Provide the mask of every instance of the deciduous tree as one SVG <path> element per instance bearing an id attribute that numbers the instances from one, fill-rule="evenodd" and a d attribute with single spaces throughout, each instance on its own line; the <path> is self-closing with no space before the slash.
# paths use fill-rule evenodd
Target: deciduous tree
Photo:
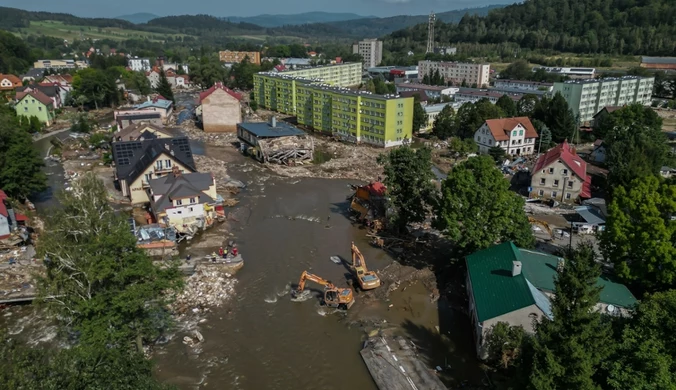
<path id="1" fill-rule="evenodd" d="M 72 191 L 59 195 L 61 208 L 50 212 L 38 249 L 40 256 L 45 258 L 46 274 L 38 283 L 40 297 L 59 318 L 79 333 L 81 342 L 91 345 L 107 345 L 128 350 L 141 350 L 143 341 L 152 342 L 169 323 L 164 292 L 180 286 L 180 277 L 176 267 L 161 269 L 154 265 L 148 256 L 136 246 L 136 237 L 131 233 L 125 217 L 114 212 L 107 200 L 107 192 L 102 182 L 92 174 L 87 174 L 75 183 Z"/>
<path id="2" fill-rule="evenodd" d="M 163 69 L 160 69 L 160 76 L 159 81 L 156 88 L 156 92 L 160 95 L 169 100 L 175 103 L 174 95 L 170 84 Z"/>
<path id="3" fill-rule="evenodd" d="M 454 110 L 451 105 L 446 105 L 442 110 L 435 119 L 432 131 L 433 135 L 441 139 L 447 139 L 455 134 L 455 120 L 454 118 L 455 114 Z"/>
<path id="4" fill-rule="evenodd" d="M 643 289 L 651 291 L 673 288 L 676 282 L 676 224 L 671 218 L 676 215 L 676 185 L 669 185 L 656 176 L 647 176 L 633 180 L 628 187 L 618 187 L 614 190 L 612 200 L 608 207 L 608 214 L 605 230 L 601 236 L 600 246 L 605 260 L 615 263 L 615 272 L 626 281 L 636 284 Z"/>
<path id="5" fill-rule="evenodd" d="M 504 117 L 513 117 L 517 116 L 517 108 L 515 103 L 513 99 L 506 95 L 502 95 L 496 103 L 496 106 L 501 109 L 502 113 L 503 113 Z"/>
<path id="6" fill-rule="evenodd" d="M 390 204 L 394 211 L 391 220 L 393 227 L 399 231 L 404 231 L 410 222 L 423 222 L 434 201 L 434 186 L 432 181 L 434 177 L 432 170 L 431 155 L 431 150 L 426 147 L 416 149 L 406 146 L 391 151 L 378 157 L 378 163 L 384 166 L 385 176 L 384 183 L 387 187 L 387 193 L 390 200 Z"/>
<path id="7" fill-rule="evenodd" d="M 500 77 L 503 79 L 526 80 L 530 80 L 533 74 L 532 70 L 527 61 L 522 59 L 518 59 L 510 64 L 507 68 L 500 73 Z"/>
<path id="8" fill-rule="evenodd" d="M 575 389 L 586 390 L 596 390 L 601 388 L 599 382 L 599 369 L 612 352 L 611 331 L 609 323 L 603 320 L 600 313 L 593 308 L 599 301 L 601 288 L 597 283 L 601 272 L 599 264 L 595 262 L 593 247 L 589 244 L 582 244 L 576 249 L 567 254 L 562 270 L 555 276 L 555 295 L 551 304 L 552 319 L 545 316 L 537 326 L 533 342 L 534 355 L 529 388 L 535 390 Z"/>
<path id="9" fill-rule="evenodd" d="M 488 247 L 496 242 L 513 241 L 519 246 L 528 248 L 534 246 L 534 239 L 529 222 L 523 209 L 524 201 L 516 194 L 509 190 L 509 184 L 495 167 L 494 161 L 488 156 L 480 156 L 471 158 L 455 167 L 442 183 L 441 196 L 436 211 L 435 225 L 459 247 L 469 252 Z"/>
<path id="10" fill-rule="evenodd" d="M 419 95 L 414 95 L 413 112 L 413 118 L 412 122 L 413 132 L 416 133 L 420 131 L 420 129 L 427 125 L 428 120 L 428 116 L 421 104 Z"/>

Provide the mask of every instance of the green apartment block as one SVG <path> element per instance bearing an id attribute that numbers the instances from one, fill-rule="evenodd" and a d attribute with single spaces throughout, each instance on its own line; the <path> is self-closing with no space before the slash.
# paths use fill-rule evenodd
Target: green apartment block
<path id="1" fill-rule="evenodd" d="M 579 122 L 590 122 L 594 116 L 606 106 L 622 106 L 635 103 L 650 105 L 654 81 L 654 77 L 625 76 L 618 78 L 612 78 L 581 80 L 573 80 L 554 83 L 553 94 L 560 92 L 567 102 L 574 115 L 579 117 Z"/>
<path id="2" fill-rule="evenodd" d="M 412 138 L 413 98 L 405 98 L 394 95 L 377 95 L 329 85 L 323 80 L 295 76 L 295 72 L 261 73 L 254 75 L 254 90 L 255 98 L 259 106 L 282 113 L 296 116 L 298 123 L 318 131 L 330 133 L 347 141 L 365 143 L 382 147 L 397 146 Z M 359 74 L 361 79 L 361 64 L 359 68 Z"/>

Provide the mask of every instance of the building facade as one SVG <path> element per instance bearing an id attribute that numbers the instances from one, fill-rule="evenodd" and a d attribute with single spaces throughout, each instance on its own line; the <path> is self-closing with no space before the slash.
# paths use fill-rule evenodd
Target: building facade
<path id="1" fill-rule="evenodd" d="M 358 86 L 362 81 L 362 68 L 360 63 L 344 63 L 339 64 L 306 68 L 282 71 L 283 72 L 261 72 L 254 75 L 254 85 L 259 84 L 263 78 L 273 78 L 279 81 L 279 77 L 286 78 L 312 79 L 314 81 L 335 86 L 343 87 Z M 255 98 L 258 98 L 258 93 Z"/>
<path id="2" fill-rule="evenodd" d="M 516 117 L 514 118 L 508 118 L 487 120 L 475 133 L 474 139 L 481 154 L 486 154 L 492 147 L 499 146 L 509 155 L 532 155 L 535 151 L 538 135 L 533 125 L 528 117 Z"/>
<path id="3" fill-rule="evenodd" d="M 259 74 L 254 77 L 254 95 L 259 106 L 286 114 L 296 116 L 299 124 L 317 131 L 329 133 L 348 141 L 366 143 L 377 146 L 386 147 L 401 145 L 412 138 L 413 97 L 404 98 L 394 95 L 377 95 L 369 93 L 362 93 L 344 88 L 337 88 L 309 79 L 294 77 L 287 77 L 282 74 Z"/>
<path id="4" fill-rule="evenodd" d="M 129 58 L 128 61 L 128 67 L 133 71 L 146 72 L 150 71 L 152 67 L 151 64 L 150 59 L 146 58 L 138 58 L 134 57 L 136 58 Z"/>
<path id="5" fill-rule="evenodd" d="M 353 45 L 353 53 L 361 55 L 363 59 L 364 69 L 366 69 L 378 66 L 382 62 L 383 42 L 376 39 L 365 39 Z"/>
<path id="6" fill-rule="evenodd" d="M 596 68 L 583 68 L 579 67 L 577 68 L 555 67 L 547 67 L 542 66 L 538 67 L 535 67 L 531 70 L 535 71 L 540 70 L 550 74 L 554 74 L 562 76 L 566 76 L 572 79 L 590 79 L 595 77 Z"/>
<path id="7" fill-rule="evenodd" d="M 550 199 L 564 203 L 571 203 L 581 198 L 591 198 L 591 176 L 586 174 L 586 163 L 565 140 L 540 157 L 534 167 L 532 173 L 530 198 Z"/>
<path id="8" fill-rule="evenodd" d="M 206 91 L 200 93 L 200 105 L 196 110 L 196 114 L 205 132 L 235 132 L 237 129 L 237 124 L 242 121 L 241 107 L 240 103 L 241 99 L 241 95 L 232 91 L 219 82 Z"/>
<path id="9" fill-rule="evenodd" d="M 494 87 L 498 89 L 506 89 L 528 91 L 538 91 L 551 92 L 553 89 L 553 83 L 537 82 L 533 81 L 504 79 L 499 79 L 494 81 Z"/>
<path id="10" fill-rule="evenodd" d="M 573 80 L 554 83 L 553 93 L 560 92 L 567 102 L 574 115 L 578 117 L 579 122 L 590 122 L 596 113 L 607 106 L 622 106 L 635 103 L 650 105 L 654 81 L 654 77 L 624 76 L 619 78 L 612 78 L 581 80 Z"/>
<path id="11" fill-rule="evenodd" d="M 37 90 L 29 92 L 23 92 L 17 93 L 17 102 L 15 109 L 18 116 L 29 118 L 33 116 L 37 117 L 41 123 L 49 126 L 53 123 L 55 116 L 53 100 L 41 92 Z"/>
<path id="12" fill-rule="evenodd" d="M 475 85 L 478 87 L 487 87 L 489 84 L 490 68 L 490 64 L 463 63 L 457 62 L 443 62 L 424 60 L 418 62 L 419 78 L 421 81 L 425 75 L 430 75 L 438 70 L 446 82 L 451 82 L 455 85 L 460 85 L 464 82 L 468 86 Z"/>
<path id="13" fill-rule="evenodd" d="M 397 93 L 405 92 L 409 91 L 420 92 L 424 93 L 429 98 L 441 98 L 442 95 L 452 97 L 461 89 L 454 87 L 439 86 L 435 86 L 413 83 L 400 83 L 396 85 Z"/>
<path id="14" fill-rule="evenodd" d="M 640 66 L 644 68 L 666 70 L 676 70 L 676 57 L 651 57 L 643 56 L 641 58 L 641 62 Z"/>
<path id="15" fill-rule="evenodd" d="M 22 86 L 22 81 L 17 76 L 10 74 L 0 74 L 0 91 L 10 91 Z"/>
<path id="16" fill-rule="evenodd" d="M 87 63 L 83 61 L 76 61 L 71 59 L 59 60 L 38 60 L 34 62 L 34 69 L 67 69 L 84 68 L 89 67 Z"/>
<path id="17" fill-rule="evenodd" d="M 219 51 L 219 58 L 221 62 L 228 63 L 238 63 L 243 62 L 244 58 L 248 57 L 250 62 L 260 66 L 261 60 L 260 52 L 231 51 L 227 50 L 225 51 Z"/>

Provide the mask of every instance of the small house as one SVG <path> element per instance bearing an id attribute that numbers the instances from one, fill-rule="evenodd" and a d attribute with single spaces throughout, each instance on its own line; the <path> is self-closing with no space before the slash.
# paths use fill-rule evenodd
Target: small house
<path id="1" fill-rule="evenodd" d="M 11 91 L 23 85 L 21 79 L 14 75 L 10 74 L 0 74 L 0 91 Z"/>
<path id="2" fill-rule="evenodd" d="M 210 173 L 182 173 L 176 166 L 172 173 L 156 179 L 152 179 L 148 182 L 147 195 L 150 200 L 150 207 L 156 221 L 161 225 L 174 227 L 179 233 L 183 233 L 186 227 L 196 225 L 200 227 L 210 226 L 217 216 L 216 208 L 219 203 L 214 176 Z"/>
<path id="3" fill-rule="evenodd" d="M 159 127 L 163 126 L 162 118 L 160 112 L 146 111 L 124 110 L 115 110 L 114 116 L 118 129 L 125 128 L 133 124 L 140 123 L 148 123 Z"/>
<path id="4" fill-rule="evenodd" d="M 38 90 L 34 90 L 29 92 L 17 92 L 16 98 L 17 102 L 15 109 L 18 116 L 29 118 L 33 116 L 37 117 L 40 122 L 48 126 L 52 124 L 55 117 L 54 104 L 51 98 Z"/>
<path id="5" fill-rule="evenodd" d="M 132 141 L 159 138 L 171 138 L 174 136 L 168 130 L 163 127 L 157 126 L 150 123 L 135 123 L 117 131 L 114 135 L 114 141 Z"/>
<path id="6" fill-rule="evenodd" d="M 156 112 L 160 113 L 162 120 L 165 121 L 172 115 L 173 111 L 173 101 L 165 99 L 161 97 L 157 97 L 153 98 L 148 98 L 148 100 L 138 105 L 134 106 L 135 111 Z"/>
<path id="7" fill-rule="evenodd" d="M 19 225 L 24 225 L 28 218 L 22 214 L 15 212 L 8 200 L 8 197 L 4 191 L 0 189 L 0 239 L 7 239 L 13 231 L 16 230 Z"/>
<path id="8" fill-rule="evenodd" d="M 503 149 L 505 153 L 514 156 L 524 156 L 533 154 L 535 151 L 535 142 L 538 137 L 537 132 L 528 117 L 515 117 L 511 118 L 493 119 L 486 120 L 482 126 L 474 133 L 474 139 L 481 154 L 486 154 L 493 147 L 497 146 Z"/>
<path id="9" fill-rule="evenodd" d="M 467 272 L 466 285 L 469 301 L 469 312 L 477 354 L 482 359 L 486 357 L 485 343 L 488 332 L 496 323 L 503 322 L 511 326 L 522 326 L 526 332 L 533 333 L 535 321 L 539 321 L 544 317 L 553 319 L 551 300 L 555 295 L 555 278 L 557 273 L 565 267 L 565 260 L 559 257 L 535 251 L 518 248 L 511 242 L 505 242 L 474 253 L 466 257 Z M 597 286 L 602 288 L 599 302 L 594 309 L 608 315 L 627 315 L 629 310 L 638 302 L 625 285 L 616 282 L 608 275 L 603 274 L 597 280 Z"/>
<path id="10" fill-rule="evenodd" d="M 240 103 L 242 96 L 226 87 L 220 82 L 219 82 L 207 90 L 200 93 L 199 98 L 199 106 L 196 110 L 196 114 L 205 132 L 235 132 L 237 129 L 237 124 L 242 121 L 241 107 Z"/>
<path id="11" fill-rule="evenodd" d="M 274 115 L 269 122 L 248 122 L 237 124 L 237 134 L 241 144 L 241 149 L 243 153 L 251 155 L 259 161 L 264 163 L 271 162 L 286 164 L 294 163 L 303 160 L 313 160 L 314 145 L 311 137 L 301 130 L 285 122 L 278 122 Z"/>
<path id="12" fill-rule="evenodd" d="M 129 198 L 132 204 L 143 204 L 149 201 L 146 189 L 150 180 L 162 177 L 177 170 L 182 174 L 196 172 L 196 167 L 188 139 L 184 137 L 177 137 L 173 138 L 158 138 L 130 141 L 112 142 L 112 154 L 115 165 L 115 177 L 116 183 L 123 195 Z"/>
<path id="13" fill-rule="evenodd" d="M 67 91 L 61 89 L 61 88 L 58 84 L 50 83 L 41 83 L 37 84 L 31 84 L 27 86 L 21 86 L 16 89 L 17 93 L 17 100 L 21 93 L 31 92 L 34 91 L 38 91 L 49 97 L 52 100 L 54 109 L 60 109 L 63 105 L 63 101 L 66 97 Z"/>

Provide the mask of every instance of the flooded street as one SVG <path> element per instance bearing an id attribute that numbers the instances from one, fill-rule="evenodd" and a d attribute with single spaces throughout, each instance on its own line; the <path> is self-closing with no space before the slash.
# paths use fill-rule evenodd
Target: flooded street
<path id="1" fill-rule="evenodd" d="M 347 180 L 282 178 L 228 146 L 211 146 L 192 140 L 191 145 L 195 154 L 226 162 L 228 175 L 248 185 L 236 196 L 240 203 L 226 211 L 231 214 L 229 220 L 181 245 L 181 257 L 190 254 L 195 258 L 217 251 L 219 246 L 231 240 L 236 242 L 245 260 L 245 267 L 236 273 L 235 297 L 200 318 L 205 319 L 196 326 L 205 339 L 197 348 L 183 344 L 181 339 L 190 332 L 180 320 L 178 329 L 167 344 L 157 346 L 154 351 L 155 373 L 160 380 L 177 385 L 181 389 L 348 389 L 373 390 L 377 388 L 359 354 L 369 331 L 380 328 L 405 336 L 416 344 L 424 363 L 431 369 L 437 366 L 444 367 L 441 377 L 452 389 L 464 382 L 480 385 L 482 376 L 474 355 L 468 319 L 447 306 L 444 299 L 432 303 L 429 289 L 420 282 L 404 283 L 386 299 L 376 298 L 374 291 L 384 295 L 383 289 L 365 292 L 355 288 L 356 303 L 347 313 L 320 306 L 321 286 L 308 282 L 305 288 L 313 291 L 312 298 L 302 302 L 291 301 L 290 293 L 305 270 L 331 281 L 339 287 L 351 285 L 350 273 L 346 266 L 330 262 L 330 255 L 351 260 L 350 243 L 354 241 L 366 258 L 370 269 L 381 271 L 394 262 L 387 253 L 368 244 L 365 230 L 351 224 L 346 215 L 349 204 L 346 199 L 352 193 Z M 0 326 L 12 329 L 28 340 L 52 339 L 53 327 L 38 333 L 26 318 L 35 318 L 35 310 L 29 306 L 11 308 L 0 320 Z M 35 201 L 39 213 L 54 205 L 53 192 L 64 187 L 63 168 L 55 162 L 45 161 L 51 190 L 40 195 Z M 38 147 L 44 155 L 50 146 L 48 138 L 37 142 Z M 208 172 L 210 166 L 198 166 L 199 171 Z"/>

